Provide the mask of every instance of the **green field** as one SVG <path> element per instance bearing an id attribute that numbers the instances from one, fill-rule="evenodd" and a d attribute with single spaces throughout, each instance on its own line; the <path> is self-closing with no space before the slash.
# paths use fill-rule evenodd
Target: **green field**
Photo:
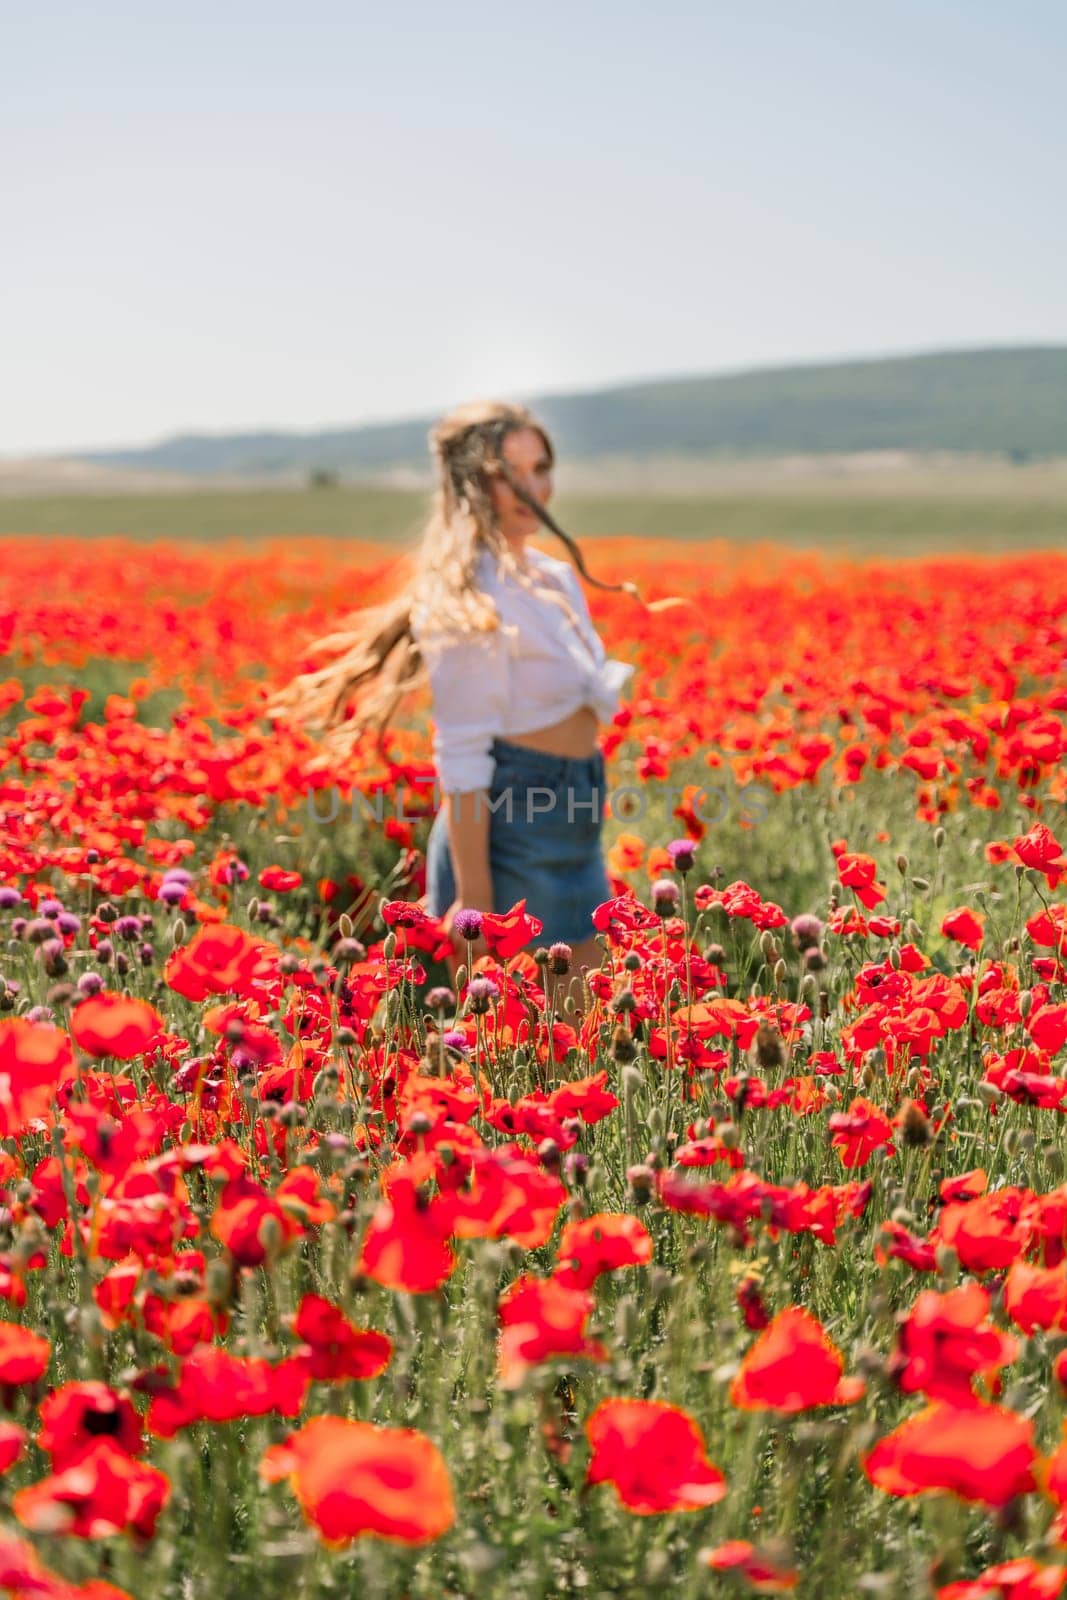
<path id="1" fill-rule="evenodd" d="M 977 550 L 1067 547 L 1067 490 L 1056 480 L 1041 488 L 997 479 L 992 485 L 980 479 L 972 488 L 966 483 L 828 484 L 824 479 L 810 485 L 688 494 L 560 494 L 552 506 L 563 526 L 579 537 L 625 535 L 695 539 L 722 538 L 748 543 L 767 540 L 846 553 L 912 556 L 942 550 Z M 0 535 L 126 536 L 141 539 L 211 540 L 310 535 L 403 542 L 416 537 L 427 501 L 419 492 L 346 486 L 324 489 L 261 489 L 242 491 L 0 498 Z"/>

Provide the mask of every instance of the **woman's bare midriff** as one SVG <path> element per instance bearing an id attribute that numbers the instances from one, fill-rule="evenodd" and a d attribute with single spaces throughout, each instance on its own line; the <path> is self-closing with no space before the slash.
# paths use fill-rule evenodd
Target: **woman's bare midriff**
<path id="1" fill-rule="evenodd" d="M 565 758 L 585 759 L 595 754 L 598 747 L 598 719 L 593 709 L 585 704 L 557 723 L 521 734 L 507 734 L 507 742 Z"/>

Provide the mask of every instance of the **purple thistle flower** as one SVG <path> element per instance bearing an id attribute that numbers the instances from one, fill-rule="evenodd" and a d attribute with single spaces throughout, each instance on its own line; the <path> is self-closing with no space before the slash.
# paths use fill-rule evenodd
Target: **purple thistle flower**
<path id="1" fill-rule="evenodd" d="M 46 917 L 56 917 L 64 908 L 62 902 L 54 898 L 47 898 L 40 901 L 37 909 L 39 914 Z"/>
<path id="2" fill-rule="evenodd" d="M 81 930 L 81 920 L 75 913 L 68 911 L 62 911 L 55 921 L 60 932 L 74 934 Z"/>
<path id="3" fill-rule="evenodd" d="M 442 1034 L 442 1042 L 445 1047 L 465 1054 L 468 1046 L 466 1034 L 458 1030 L 449 1030 Z"/>
<path id="4" fill-rule="evenodd" d="M 794 917 L 790 924 L 791 931 L 799 949 L 802 951 L 818 945 L 823 935 L 824 924 L 816 914 L 802 913 Z"/>
<path id="5" fill-rule="evenodd" d="M 104 989 L 104 980 L 97 972 L 87 971 L 78 978 L 75 986 L 79 994 L 84 997 L 95 995 Z"/>
<path id="6" fill-rule="evenodd" d="M 12 886 L 2 886 L 0 890 L 0 910 L 10 910 L 21 903 L 23 897 L 20 891 Z"/>
<path id="7" fill-rule="evenodd" d="M 27 1022 L 36 1023 L 50 1022 L 54 1020 L 54 1013 L 51 1007 L 44 1005 L 38 1005 L 29 1009 L 25 1014 Z"/>
<path id="8" fill-rule="evenodd" d="M 178 866 L 167 869 L 163 875 L 163 883 L 171 881 L 187 884 L 191 881 L 192 875 L 189 870 L 183 867 Z"/>
<path id="9" fill-rule="evenodd" d="M 123 939 L 132 940 L 141 936 L 140 917 L 131 914 L 121 916 L 115 920 L 112 929 L 113 934 Z"/>
<path id="10" fill-rule="evenodd" d="M 177 905 L 184 899 L 188 885 L 176 879 L 172 880 L 166 880 L 161 884 L 159 892 L 159 900 L 168 905 Z"/>
<path id="11" fill-rule="evenodd" d="M 484 977 L 476 977 L 469 982 L 467 989 L 467 998 L 470 1009 L 475 1015 L 488 1013 L 492 1000 L 499 998 L 500 992 L 498 985 L 492 980 Z"/>
<path id="12" fill-rule="evenodd" d="M 550 946 L 548 952 L 550 969 L 553 975 L 560 976 L 565 975 L 569 972 L 573 955 L 573 948 L 564 941 L 558 941 Z"/>
<path id="13" fill-rule="evenodd" d="M 664 878 L 654 881 L 651 891 L 654 912 L 663 919 L 673 915 L 677 908 L 681 896 L 677 885 L 673 880 Z"/>
<path id="14" fill-rule="evenodd" d="M 666 846 L 667 852 L 670 857 L 675 870 L 684 875 L 694 866 L 696 844 L 688 838 L 671 840 Z"/>
<path id="15" fill-rule="evenodd" d="M 244 862 L 237 858 L 233 858 L 222 865 L 219 871 L 219 877 L 221 881 L 229 885 L 235 882 L 247 880 L 249 873 L 249 868 Z"/>
<path id="16" fill-rule="evenodd" d="M 436 986 L 427 993 L 425 1002 L 428 1009 L 436 1011 L 442 1011 L 454 1007 L 456 998 L 454 992 L 446 986 Z"/>
<path id="17" fill-rule="evenodd" d="M 483 917 L 481 912 L 472 908 L 465 908 L 456 913 L 453 923 L 453 927 L 460 937 L 472 942 L 478 939 L 481 933 L 483 924 Z"/>

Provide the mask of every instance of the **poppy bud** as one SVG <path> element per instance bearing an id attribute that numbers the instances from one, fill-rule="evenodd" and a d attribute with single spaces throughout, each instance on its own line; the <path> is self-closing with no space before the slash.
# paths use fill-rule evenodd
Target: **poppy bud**
<path id="1" fill-rule="evenodd" d="M 787 976 L 788 970 L 787 964 L 784 959 L 779 959 L 775 965 L 773 973 L 773 980 L 776 987 L 780 987 L 784 983 Z"/>
<path id="2" fill-rule="evenodd" d="M 651 1199 L 655 1189 L 655 1173 L 652 1167 L 646 1164 L 635 1164 L 627 1169 L 627 1181 L 636 1204 L 647 1204 Z"/>
<path id="3" fill-rule="evenodd" d="M 946 837 L 945 827 L 939 826 L 935 830 L 933 836 L 933 841 L 936 849 L 940 849 L 944 844 Z"/>
<path id="4" fill-rule="evenodd" d="M 896 858 L 896 864 L 898 872 L 903 876 L 907 875 L 908 867 L 908 857 L 903 853 L 899 853 Z"/>
<path id="5" fill-rule="evenodd" d="M 359 941 L 349 937 L 338 940 L 331 953 L 335 964 L 340 968 L 356 964 L 363 961 L 366 956 L 365 946 Z"/>
<path id="6" fill-rule="evenodd" d="M 912 885 L 921 892 L 928 892 L 931 886 L 929 880 L 924 877 L 912 876 L 911 881 Z"/>
<path id="7" fill-rule="evenodd" d="M 338 929 L 343 939 L 348 939 L 352 938 L 354 931 L 354 925 L 352 920 L 348 913 L 342 912 L 338 919 Z"/>
<path id="8" fill-rule="evenodd" d="M 590 1164 L 589 1157 L 580 1151 L 570 1151 L 565 1158 L 564 1167 L 565 1176 L 570 1183 L 580 1187 L 585 1185 L 588 1176 Z"/>
<path id="9" fill-rule="evenodd" d="M 634 951 L 629 951 L 624 957 L 622 963 L 623 969 L 631 973 L 642 969 L 643 963 L 642 959 L 638 952 Z"/>
<path id="10" fill-rule="evenodd" d="M 228 1259 L 221 1257 L 215 1257 L 208 1263 L 205 1273 L 205 1296 L 209 1305 L 217 1310 L 230 1304 L 233 1292 L 234 1282 L 232 1268 Z"/>
<path id="11" fill-rule="evenodd" d="M 561 1160 L 561 1151 L 555 1140 L 550 1138 L 544 1138 L 537 1147 L 537 1155 L 543 1167 L 549 1171 L 558 1170 Z"/>
<path id="12" fill-rule="evenodd" d="M 617 1064 L 624 1065 L 630 1063 L 636 1058 L 637 1048 L 631 1035 L 626 1027 L 620 1024 L 614 1030 L 611 1038 L 610 1053 L 612 1058 Z"/>
<path id="13" fill-rule="evenodd" d="M 717 943 L 711 943 L 705 950 L 705 960 L 710 964 L 721 968 L 726 965 L 726 952 L 723 946 Z"/>
<path id="14" fill-rule="evenodd" d="M 656 915 L 665 920 L 676 913 L 680 898 L 678 886 L 670 879 L 662 878 L 653 883 L 651 893 L 654 911 Z"/>
<path id="15" fill-rule="evenodd" d="M 1028 990 L 1020 991 L 1018 1006 L 1020 1015 L 1024 1020 L 1029 1016 L 1033 1003 L 1033 998 L 1032 991 Z"/>
<path id="16" fill-rule="evenodd" d="M 901 1128 L 903 1143 L 910 1148 L 920 1148 L 930 1143 L 933 1137 L 932 1124 L 920 1106 L 911 1100 L 904 1115 Z"/>
<path id="17" fill-rule="evenodd" d="M 386 936 L 382 944 L 383 957 L 387 962 L 395 957 L 398 943 L 395 932 L 390 931 Z"/>
<path id="18" fill-rule="evenodd" d="M 570 945 L 561 941 L 552 945 L 548 950 L 549 964 L 549 969 L 552 974 L 558 976 L 566 975 L 570 970 L 573 951 Z"/>

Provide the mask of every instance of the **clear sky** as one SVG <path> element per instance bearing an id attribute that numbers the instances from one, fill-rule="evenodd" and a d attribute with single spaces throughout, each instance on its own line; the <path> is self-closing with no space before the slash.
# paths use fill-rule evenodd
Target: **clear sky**
<path id="1" fill-rule="evenodd" d="M 1063 113 L 1067 10 L 1059 0 L 656 0 L 535 3 L 187 0 L 180 4 L 0 0 L 0 455 L 148 441 L 174 431 L 339 424 L 428 412 L 480 395 L 516 398 L 634 378 L 947 346 L 1067 342 L 1067 128 Z"/>

